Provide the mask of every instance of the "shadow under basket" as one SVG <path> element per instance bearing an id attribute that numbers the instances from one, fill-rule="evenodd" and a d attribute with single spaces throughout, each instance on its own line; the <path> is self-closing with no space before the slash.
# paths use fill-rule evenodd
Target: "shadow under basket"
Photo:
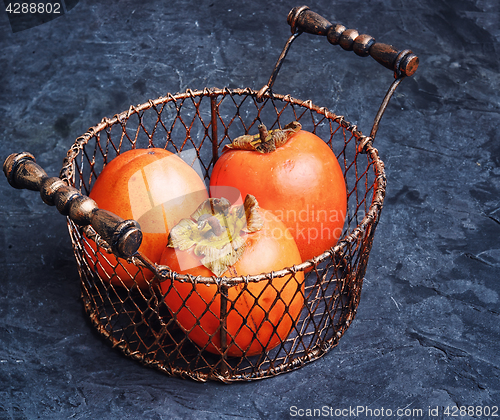
<path id="1" fill-rule="evenodd" d="M 92 127 L 70 147 L 59 176 L 51 184 L 42 169 L 32 170 L 30 176 L 39 180 L 23 184 L 23 172 L 29 165 L 36 166 L 33 158 L 25 154 L 4 164 L 4 171 L 13 186 L 41 191 L 45 202 L 56 205 L 61 213 L 68 215 L 68 226 L 81 280 L 82 297 L 86 311 L 96 329 L 113 345 L 128 356 L 169 375 L 202 381 L 215 380 L 227 383 L 267 378 L 296 369 L 322 356 L 336 345 L 354 319 L 360 299 L 363 279 L 385 195 L 386 182 L 383 163 L 372 143 L 382 114 L 397 85 L 410 71 L 401 71 L 402 62 L 408 64 L 415 56 L 406 50 L 402 54 L 380 43 L 393 53 L 385 67 L 395 66 L 396 79 L 384 99 L 370 136 L 365 136 L 341 116 L 315 104 L 272 92 L 271 87 L 291 43 L 302 31 L 326 35 L 331 44 L 335 44 L 333 32 L 341 29 L 303 7 L 291 10 L 289 17 L 292 33 L 268 83 L 262 90 L 214 88 L 167 95 L 129 109 Z M 128 150 L 142 148 L 164 148 L 179 155 L 191 165 L 195 165 L 208 185 L 212 169 L 224 147 L 243 134 L 255 134 L 262 122 L 269 129 L 281 128 L 292 121 L 300 122 L 304 130 L 312 132 L 325 141 L 337 157 L 344 174 L 347 189 L 348 207 L 343 234 L 336 246 L 296 266 L 254 276 L 236 277 L 197 277 L 179 274 L 149 261 L 138 252 L 132 252 L 128 260 L 140 268 L 139 274 L 130 273 L 132 286 L 114 285 L 99 267 L 113 249 L 87 217 L 74 217 L 70 208 L 73 200 L 68 193 L 58 201 L 57 194 L 67 187 L 81 197 L 87 196 L 100 173 L 111 160 Z M 299 284 L 303 276 L 303 287 L 296 287 L 295 296 L 304 302 L 300 315 L 292 317 L 280 288 L 273 289 L 274 303 L 283 305 L 283 318 L 288 317 L 291 333 L 280 337 L 276 345 L 257 354 L 249 355 L 243 347 L 239 355 L 228 355 L 227 314 L 235 308 L 228 296 L 228 290 L 239 286 L 244 293 L 253 283 L 262 282 L 269 288 L 277 277 Z M 192 295 L 208 284 L 217 287 L 221 311 L 213 315 L 220 319 L 220 328 L 207 341 L 217 338 L 221 351 L 216 354 L 195 343 L 175 319 L 178 313 L 169 310 L 159 283 L 181 281 L 192 286 Z M 148 288 L 141 288 L 132 280 L 146 271 L 152 271 L 155 275 Z M 117 268 L 126 272 L 125 259 L 119 258 Z M 306 26 L 312 18 L 315 27 Z M 361 34 L 352 40 L 360 43 Z M 171 287 L 166 293 L 176 293 Z M 206 311 L 212 310 L 208 301 Z M 102 255 L 97 261 L 96 252 Z"/>

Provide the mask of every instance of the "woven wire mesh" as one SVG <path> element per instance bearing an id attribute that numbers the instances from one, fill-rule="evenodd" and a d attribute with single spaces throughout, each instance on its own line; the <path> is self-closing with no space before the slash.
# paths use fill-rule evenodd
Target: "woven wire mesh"
<path id="1" fill-rule="evenodd" d="M 78 138 L 68 152 L 60 176 L 87 196 L 104 166 L 118 155 L 130 149 L 160 147 L 175 153 L 189 152 L 189 159 L 200 164 L 201 174 L 208 185 L 212 169 L 223 147 L 242 134 L 254 134 L 259 124 L 264 123 L 270 129 L 280 128 L 292 121 L 299 121 L 304 129 L 313 132 L 325 141 L 336 155 L 344 173 L 348 197 L 348 211 L 342 238 L 335 247 L 297 266 L 244 279 L 202 279 L 178 275 L 191 287 L 190 296 L 199 292 L 200 283 L 214 284 L 223 298 L 230 287 L 239 287 L 248 292 L 250 282 L 264 282 L 269 288 L 279 276 L 289 283 L 300 284 L 304 276 L 303 287 L 296 287 L 296 292 L 305 302 L 298 318 L 292 317 L 279 288 L 275 288 L 276 302 L 284 303 L 284 314 L 291 322 L 291 334 L 280 338 L 278 345 L 255 355 L 249 355 L 241 348 L 241 355 L 215 354 L 196 344 L 176 322 L 177 312 L 169 310 L 158 282 L 166 280 L 160 270 L 147 291 L 134 284 L 130 287 L 114 285 L 99 266 L 107 255 L 105 243 L 84 233 L 83 229 L 68 219 L 68 226 L 81 279 L 81 289 L 86 312 L 99 332 L 128 356 L 171 375 L 203 381 L 211 379 L 227 382 L 264 378 L 295 369 L 320 357 L 336 345 L 353 320 L 357 309 L 367 262 L 385 193 L 385 177 L 383 164 L 370 142 L 360 151 L 358 146 L 366 137 L 342 117 L 312 103 L 277 94 L 265 94 L 262 101 L 257 101 L 257 92 L 250 89 L 214 89 L 169 95 L 148 101 L 100 123 Z M 138 262 L 139 274 L 128 271 L 123 261 L 110 259 L 108 263 L 120 266 L 132 277 L 140 275 L 144 269 Z M 224 327 L 224 314 L 214 313 L 221 321 L 221 331 Z M 176 293 L 174 280 L 167 293 Z M 92 248 L 88 245 L 95 239 L 98 245 Z M 100 260 L 96 260 L 95 251 L 101 254 Z M 175 273 L 170 273 L 170 279 L 176 279 Z M 257 295 L 253 305 L 259 305 Z M 206 312 L 211 310 L 208 301 Z"/>

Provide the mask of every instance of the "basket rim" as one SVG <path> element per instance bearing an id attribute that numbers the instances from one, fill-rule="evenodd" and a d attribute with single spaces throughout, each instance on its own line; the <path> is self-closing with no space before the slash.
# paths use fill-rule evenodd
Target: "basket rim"
<path id="1" fill-rule="evenodd" d="M 283 269 L 254 275 L 228 277 L 224 276 L 212 276 L 208 277 L 177 273 L 168 267 L 150 262 L 141 255 L 131 257 L 132 262 L 146 267 L 152 270 L 161 283 L 167 279 L 184 282 L 232 286 L 237 284 L 262 281 L 267 278 L 278 278 L 304 271 L 336 255 L 342 255 L 342 250 L 359 239 L 369 226 L 377 222 L 384 202 L 386 186 L 385 166 L 377 150 L 372 144 L 369 137 L 363 135 L 356 125 L 350 123 L 343 116 L 335 114 L 327 108 L 317 106 L 310 100 L 303 100 L 295 98 L 288 94 L 283 95 L 268 91 L 262 97 L 262 102 L 269 100 L 277 100 L 306 108 L 319 114 L 330 120 L 334 121 L 347 130 L 356 138 L 357 144 L 363 144 L 362 153 L 366 153 L 372 161 L 375 172 L 375 184 L 372 200 L 363 218 L 349 234 L 341 238 L 334 247 L 326 250 L 322 253 L 300 263 Z M 63 163 L 60 173 L 60 178 L 71 185 L 75 175 L 74 167 L 75 159 L 87 143 L 98 133 L 105 129 L 128 120 L 132 115 L 169 102 L 202 96 L 215 97 L 230 95 L 258 97 L 259 92 L 250 88 L 225 88 L 205 88 L 201 90 L 186 89 L 185 92 L 165 95 L 138 105 L 131 105 L 128 110 L 115 114 L 112 118 L 104 117 L 101 122 L 89 128 L 86 133 L 76 139 L 68 151 Z"/>

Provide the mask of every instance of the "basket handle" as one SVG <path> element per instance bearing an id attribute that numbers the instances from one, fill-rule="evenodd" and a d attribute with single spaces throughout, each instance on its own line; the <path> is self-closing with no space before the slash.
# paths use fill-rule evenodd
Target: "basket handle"
<path id="1" fill-rule="evenodd" d="M 418 57 L 409 50 L 403 50 L 399 51 L 391 45 L 376 42 L 372 36 L 365 34 L 361 34 L 355 29 L 348 29 L 342 24 L 333 24 L 323 17 L 312 11 L 306 6 L 292 8 L 286 20 L 291 27 L 292 34 L 299 32 L 305 32 L 310 34 L 326 36 L 328 41 L 334 45 L 339 45 L 345 50 L 352 51 L 359 56 L 365 57 L 370 56 L 385 67 L 394 71 L 396 79 L 399 75 L 408 76 L 412 76 L 416 71 L 418 67 L 419 61 Z"/>
<path id="2" fill-rule="evenodd" d="M 113 252 L 120 257 L 128 258 L 137 253 L 142 240 L 142 234 L 139 224 L 133 220 L 125 220 L 115 214 L 103 209 L 98 208 L 97 203 L 89 197 L 82 194 L 74 187 L 68 185 L 61 179 L 57 177 L 48 177 L 44 169 L 37 164 L 33 155 L 27 152 L 14 153 L 7 157 L 3 165 L 3 171 L 10 185 L 15 188 L 39 191 L 42 199 L 45 203 L 56 207 L 60 213 L 68 217 L 76 224 L 82 226 L 90 225 L 110 246 Z"/>
<path id="3" fill-rule="evenodd" d="M 360 56 L 370 56 L 385 67 L 394 71 L 394 80 L 388 90 L 380 106 L 376 116 L 369 137 L 364 136 L 359 148 L 360 153 L 366 150 L 367 143 L 372 143 L 378 130 L 379 124 L 391 97 L 403 79 L 408 76 L 412 76 L 417 70 L 419 63 L 419 59 L 410 49 L 398 50 L 390 45 L 376 42 L 374 38 L 369 35 L 361 34 L 355 29 L 346 29 L 345 25 L 331 23 L 326 19 L 315 12 L 311 11 L 308 6 L 302 6 L 291 9 L 286 20 L 291 27 L 292 34 L 287 41 L 277 61 L 267 84 L 258 91 L 256 98 L 257 102 L 262 102 L 266 94 L 270 93 L 275 80 L 293 41 L 304 32 L 316 35 L 326 36 L 329 42 L 334 45 L 339 45 L 345 50 L 351 50 Z"/>

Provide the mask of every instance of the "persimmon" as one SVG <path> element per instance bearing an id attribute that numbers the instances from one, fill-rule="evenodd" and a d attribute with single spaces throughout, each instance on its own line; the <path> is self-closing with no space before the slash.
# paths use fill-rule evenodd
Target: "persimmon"
<path id="1" fill-rule="evenodd" d="M 112 212 L 125 219 L 134 219 L 139 223 L 143 236 L 139 251 L 154 263 L 158 263 L 164 248 L 168 242 L 169 230 L 183 218 L 188 216 L 209 196 L 204 182 L 193 168 L 176 155 L 166 150 L 158 148 L 128 150 L 113 159 L 103 168 L 90 192 L 89 197 L 95 200 L 99 207 Z M 93 240 L 86 241 L 88 254 L 100 276 L 115 285 L 130 287 L 135 283 L 142 288 L 146 287 L 153 273 L 145 269 L 140 270 L 137 266 L 103 251 L 96 253 L 96 246 Z"/>
<path id="2" fill-rule="evenodd" d="M 322 139 L 310 132 L 303 130 L 300 123 L 294 122 L 281 129 L 268 131 L 264 125 L 259 126 L 259 135 L 246 135 L 236 138 L 233 143 L 225 147 L 221 156 L 214 166 L 210 181 L 210 195 L 217 198 L 226 194 L 226 187 L 233 187 L 240 191 L 242 198 L 247 194 L 254 195 L 262 207 L 272 212 L 285 223 L 295 239 L 303 260 L 307 260 L 322 253 L 336 244 L 342 233 L 347 209 L 347 195 L 343 172 L 333 151 Z"/>
<path id="3" fill-rule="evenodd" d="M 229 356 L 255 355 L 274 348 L 287 338 L 299 316 L 304 304 L 304 273 L 299 271 L 294 274 L 258 281 L 241 282 L 227 287 L 227 292 L 221 292 L 219 285 L 166 280 L 160 284 L 167 305 L 173 316 L 192 341 L 202 348 L 216 354 L 226 351 Z M 209 199 L 188 219 L 183 220 L 171 230 L 169 243 L 162 254 L 161 263 L 178 273 L 207 277 L 215 276 L 226 277 L 254 275 L 283 269 L 301 263 L 300 253 L 286 226 L 271 213 L 260 208 L 254 197 L 248 195 L 242 205 L 232 207 L 227 199 Z M 227 296 L 226 314 L 221 317 L 221 293 Z M 225 321 L 226 350 L 221 343 L 222 319 Z"/>

